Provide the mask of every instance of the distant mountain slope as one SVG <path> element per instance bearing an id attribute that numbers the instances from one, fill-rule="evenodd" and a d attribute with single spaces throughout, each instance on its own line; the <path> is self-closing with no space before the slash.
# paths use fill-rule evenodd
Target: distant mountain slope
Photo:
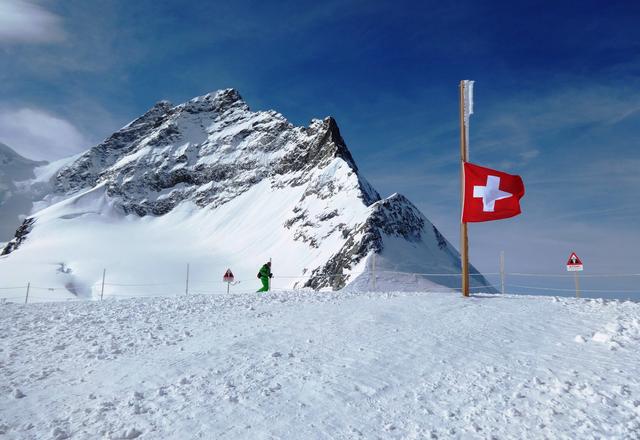
<path id="1" fill-rule="evenodd" d="M 5 242 L 10 240 L 14 235 L 16 230 L 16 226 L 21 223 L 25 215 L 29 213 L 32 207 L 32 198 L 20 186 L 19 182 L 26 181 L 35 178 L 34 169 L 38 167 L 46 164 L 46 162 L 33 161 L 25 158 L 17 153 L 8 146 L 0 142 L 0 242 Z"/>
<path id="2" fill-rule="evenodd" d="M 372 255 L 377 255 L 377 288 L 389 283 L 395 289 L 439 289 L 458 286 L 459 254 L 409 200 L 397 194 L 383 200 L 360 173 L 334 119 L 313 120 L 308 127 L 295 127 L 276 111 L 252 112 L 236 90 L 228 89 L 195 98 L 175 107 L 164 100 L 96 146 L 61 167 L 48 182 L 52 189 L 37 206 L 38 211 L 25 221 L 14 241 L 4 249 L 5 257 L 0 262 L 0 275 L 25 278 L 21 272 L 10 267 L 38 265 L 30 277 L 42 277 L 40 282 L 62 286 L 69 292 L 83 296 L 96 295 L 95 283 L 106 266 L 112 278 L 127 284 L 149 279 L 168 284 L 180 278 L 188 262 L 210 288 L 228 266 L 248 282 L 253 282 L 258 267 L 271 257 L 274 262 L 274 288 L 305 287 L 339 289 L 349 284 L 371 289 Z M 474 278 L 474 285 L 488 284 L 480 275 Z"/>

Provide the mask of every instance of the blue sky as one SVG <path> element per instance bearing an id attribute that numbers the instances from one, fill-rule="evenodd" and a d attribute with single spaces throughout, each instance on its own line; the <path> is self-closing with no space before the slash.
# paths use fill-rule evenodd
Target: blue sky
<path id="1" fill-rule="evenodd" d="M 546 2 L 470 1 L 447 2 L 305 1 L 264 2 L 92 1 L 85 0 L 41 1 L 3 0 L 0 11 L 0 140 L 27 156 L 52 160 L 88 148 L 163 98 L 178 103 L 216 89 L 235 86 L 253 109 L 276 109 L 296 124 L 305 125 L 314 117 L 334 116 L 363 174 L 385 196 L 397 191 L 408 196 L 454 243 L 458 244 L 458 116 L 457 85 L 460 79 L 476 80 L 475 111 L 471 121 L 470 149 L 472 162 L 522 175 L 527 189 L 520 218 L 470 226 L 471 261 L 484 272 L 496 272 L 499 250 L 505 250 L 508 271 L 562 273 L 569 252 L 576 250 L 591 273 L 640 273 L 640 140 L 640 2 Z M 637 289 L 637 278 L 587 280 L 586 288 Z M 573 287 L 570 279 L 517 278 L 510 281 L 519 285 Z"/>

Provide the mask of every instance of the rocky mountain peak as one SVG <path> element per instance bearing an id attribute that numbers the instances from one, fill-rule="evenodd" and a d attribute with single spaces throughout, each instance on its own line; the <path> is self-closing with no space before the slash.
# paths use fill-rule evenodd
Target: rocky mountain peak
<path id="1" fill-rule="evenodd" d="M 232 88 L 228 88 L 196 97 L 175 108 L 181 110 L 191 113 L 210 112 L 223 113 L 233 109 L 245 111 L 250 111 L 249 107 L 243 100 L 238 91 Z"/>
<path id="2" fill-rule="evenodd" d="M 344 160 L 357 172 L 358 170 L 357 166 L 340 132 L 340 130 L 336 121 L 333 117 L 329 116 L 322 121 L 322 126 L 324 133 L 323 137 L 321 139 L 320 143 L 328 147 L 323 153 L 342 158 Z"/>
<path id="3" fill-rule="evenodd" d="M 133 129 L 143 127 L 158 126 L 160 121 L 162 121 L 174 106 L 168 100 L 162 100 L 155 104 L 141 116 L 135 119 L 118 132 L 114 133 L 114 135 L 118 134 L 121 131 L 128 129 Z"/>
<path id="4" fill-rule="evenodd" d="M 323 120 L 314 119 L 308 127 L 295 127 L 276 111 L 252 112 L 235 89 L 225 89 L 194 98 L 175 107 L 166 101 L 159 102 L 143 115 L 88 151 L 74 162 L 59 171 L 55 178 L 56 188 L 61 193 L 70 194 L 102 183 L 106 186 L 107 194 L 116 198 L 125 212 L 134 212 L 140 215 L 161 215 L 168 212 L 181 202 L 190 199 L 200 206 L 216 207 L 232 199 L 262 180 L 268 178 L 275 187 L 298 186 L 309 182 L 314 172 L 329 166 L 336 158 L 344 161 L 359 182 L 362 189 L 362 198 L 367 206 L 379 199 L 379 195 L 359 176 L 357 166 L 342 137 L 335 119 L 328 117 Z"/>

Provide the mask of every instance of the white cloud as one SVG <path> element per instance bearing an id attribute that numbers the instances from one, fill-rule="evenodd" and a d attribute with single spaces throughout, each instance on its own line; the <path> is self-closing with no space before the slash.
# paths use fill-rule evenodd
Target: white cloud
<path id="1" fill-rule="evenodd" d="M 26 0 L 2 0 L 0 3 L 0 43 L 49 43 L 61 41 L 65 39 L 65 33 L 62 26 L 62 21 L 60 17 L 48 11 L 41 6 Z"/>
<path id="2" fill-rule="evenodd" d="M 36 160 L 53 160 L 74 154 L 86 148 L 89 143 L 85 137 L 73 124 L 66 120 L 52 115 L 39 109 L 25 108 L 14 110 L 6 109 L 0 109 L 0 141 L 6 144 L 20 154 L 28 158 Z"/>

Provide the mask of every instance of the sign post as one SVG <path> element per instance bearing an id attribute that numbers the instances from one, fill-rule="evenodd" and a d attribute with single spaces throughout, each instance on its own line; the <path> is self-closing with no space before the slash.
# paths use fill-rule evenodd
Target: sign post
<path id="1" fill-rule="evenodd" d="M 187 267 L 186 276 L 185 295 L 188 295 L 189 293 L 189 279 L 190 265 L 188 262 Z"/>
<path id="2" fill-rule="evenodd" d="M 576 298 L 580 298 L 579 277 L 578 273 L 583 270 L 583 264 L 582 262 L 575 252 L 572 252 L 567 262 L 566 266 L 568 272 L 574 272 L 574 277 L 576 293 Z"/>
<path id="3" fill-rule="evenodd" d="M 232 269 L 227 269 L 223 277 L 223 282 L 226 282 L 227 284 L 227 294 L 229 294 L 230 288 L 230 284 L 234 282 L 234 276 L 231 270 Z"/>
<path id="4" fill-rule="evenodd" d="M 505 292 L 505 256 L 504 251 L 500 251 L 500 269 L 501 289 L 501 293 L 504 294 Z"/>

